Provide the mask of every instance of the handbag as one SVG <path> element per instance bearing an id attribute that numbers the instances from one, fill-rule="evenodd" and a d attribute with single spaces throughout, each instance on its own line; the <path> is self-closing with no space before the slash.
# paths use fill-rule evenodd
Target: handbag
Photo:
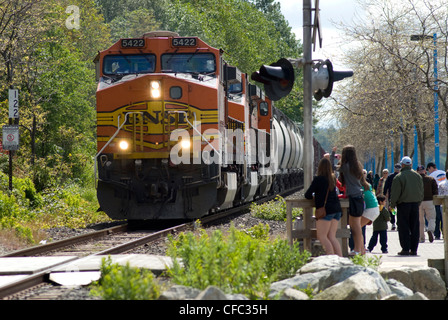
<path id="1" fill-rule="evenodd" d="M 315 210 L 315 216 L 316 220 L 318 220 L 324 218 L 326 215 L 326 211 L 325 207 L 327 200 L 329 192 L 329 190 L 328 188 L 324 203 L 324 206 Z"/>

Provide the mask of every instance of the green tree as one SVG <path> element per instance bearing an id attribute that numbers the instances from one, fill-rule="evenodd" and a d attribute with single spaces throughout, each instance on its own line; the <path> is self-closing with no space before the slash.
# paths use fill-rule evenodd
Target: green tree
<path id="1" fill-rule="evenodd" d="M 112 42 L 116 42 L 121 38 L 136 38 L 140 37 L 145 33 L 151 31 L 160 29 L 160 23 L 156 21 L 152 10 L 142 8 L 130 12 L 126 12 L 122 15 L 115 18 L 110 22 Z"/>
<path id="2" fill-rule="evenodd" d="M 84 158 L 74 155 L 83 154 L 90 157 L 95 151 L 95 93 L 96 85 L 92 61 L 98 49 L 103 48 L 110 44 L 109 28 L 104 24 L 102 16 L 98 14 L 93 0 L 43 0 L 41 1 L 5 1 L 0 4 L 0 14 L 5 19 L 0 37 L 0 49 L 3 61 L 0 57 L 0 76 L 3 84 L 12 85 L 20 90 L 20 107 L 21 147 L 15 156 L 16 171 L 21 170 L 21 173 L 36 176 L 36 172 L 42 164 L 41 159 L 58 159 L 58 161 L 43 161 L 50 170 L 64 164 L 66 177 L 72 178 L 80 174 L 79 168 L 87 168 Z M 80 10 L 80 29 L 67 29 L 65 22 L 69 15 L 66 11 L 67 5 L 77 5 Z M 4 85 L 0 93 L 3 110 L 0 117 L 1 122 L 7 123 L 7 89 Z M 74 141 L 83 141 L 75 146 Z M 12 21 L 8 25 L 5 20 Z M 35 159 L 39 161 L 33 166 Z"/>

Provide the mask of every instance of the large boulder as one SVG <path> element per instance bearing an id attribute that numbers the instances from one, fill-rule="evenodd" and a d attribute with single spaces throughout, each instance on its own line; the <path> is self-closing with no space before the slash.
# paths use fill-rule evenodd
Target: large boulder
<path id="1" fill-rule="evenodd" d="M 419 292 L 426 296 L 429 300 L 442 300 L 446 299 L 447 293 L 446 286 L 437 269 L 429 267 L 398 267 L 400 268 L 389 269 L 380 271 L 382 276 L 387 279 L 395 279 L 414 292 Z"/>
<path id="2" fill-rule="evenodd" d="M 392 293 L 390 289 L 381 277 L 382 281 L 378 281 L 379 277 L 373 276 L 371 272 L 361 271 L 330 287 L 329 287 L 314 297 L 314 300 L 379 300 L 391 294 Z"/>
<path id="3" fill-rule="evenodd" d="M 293 278 L 283 280 L 272 284 L 269 297 L 273 298 L 281 296 L 283 291 L 289 288 L 298 289 L 310 289 L 316 294 L 315 299 L 381 299 L 392 293 L 388 285 L 378 272 L 372 269 L 353 264 L 351 260 L 347 258 L 343 258 L 333 255 L 324 255 L 316 258 L 311 262 L 302 267 Z M 323 296 L 324 292 L 334 286 L 334 287 Z M 342 288 L 347 292 L 341 293 Z M 335 294 L 339 291 L 339 295 Z"/>
<path id="4" fill-rule="evenodd" d="M 210 286 L 203 290 L 193 288 L 180 285 L 173 285 L 167 290 L 163 292 L 159 298 L 159 300 L 248 300 L 248 298 L 241 294 L 226 294 L 219 288 L 215 286 Z"/>
<path id="5" fill-rule="evenodd" d="M 314 299 L 322 300 L 363 299 L 375 300 L 379 299 L 392 300 L 396 299 L 403 300 L 443 300 L 447 298 L 447 291 L 446 286 L 437 269 L 429 267 L 403 267 L 381 271 L 380 273 L 373 269 L 353 264 L 352 260 L 334 255 L 324 255 L 316 258 L 301 268 L 294 277 L 276 282 L 271 285 L 270 298 L 285 298 L 284 292 L 290 288 L 297 290 L 311 290 L 314 294 Z"/>

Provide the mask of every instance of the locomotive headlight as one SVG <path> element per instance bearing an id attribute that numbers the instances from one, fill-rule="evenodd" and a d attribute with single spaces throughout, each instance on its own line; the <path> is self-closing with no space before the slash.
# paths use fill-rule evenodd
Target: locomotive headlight
<path id="1" fill-rule="evenodd" d="M 129 143 L 127 141 L 123 140 L 119 142 L 119 148 L 124 151 L 128 149 L 129 147 Z"/>
<path id="2" fill-rule="evenodd" d="M 156 98 L 156 99 L 161 97 L 161 85 L 160 81 L 151 81 L 150 86 L 150 94 L 152 98 Z"/>
<path id="3" fill-rule="evenodd" d="M 180 142 L 182 149 L 189 149 L 191 145 L 191 143 L 189 139 L 188 140 L 184 139 L 183 138 L 181 142 Z"/>

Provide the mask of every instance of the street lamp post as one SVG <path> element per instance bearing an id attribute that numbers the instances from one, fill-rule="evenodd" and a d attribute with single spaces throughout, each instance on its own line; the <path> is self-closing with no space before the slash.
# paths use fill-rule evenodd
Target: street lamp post
<path id="1" fill-rule="evenodd" d="M 414 152 L 413 169 L 416 170 L 417 170 L 418 164 L 418 136 L 417 132 L 416 125 L 414 125 Z"/>
<path id="2" fill-rule="evenodd" d="M 437 33 L 434 33 L 433 37 L 434 47 L 434 58 L 433 56 L 434 62 L 434 126 L 435 148 L 435 161 L 437 168 L 440 168 L 440 164 L 439 162 L 440 158 L 439 141 L 439 131 L 438 108 L 438 81 L 437 50 Z"/>

